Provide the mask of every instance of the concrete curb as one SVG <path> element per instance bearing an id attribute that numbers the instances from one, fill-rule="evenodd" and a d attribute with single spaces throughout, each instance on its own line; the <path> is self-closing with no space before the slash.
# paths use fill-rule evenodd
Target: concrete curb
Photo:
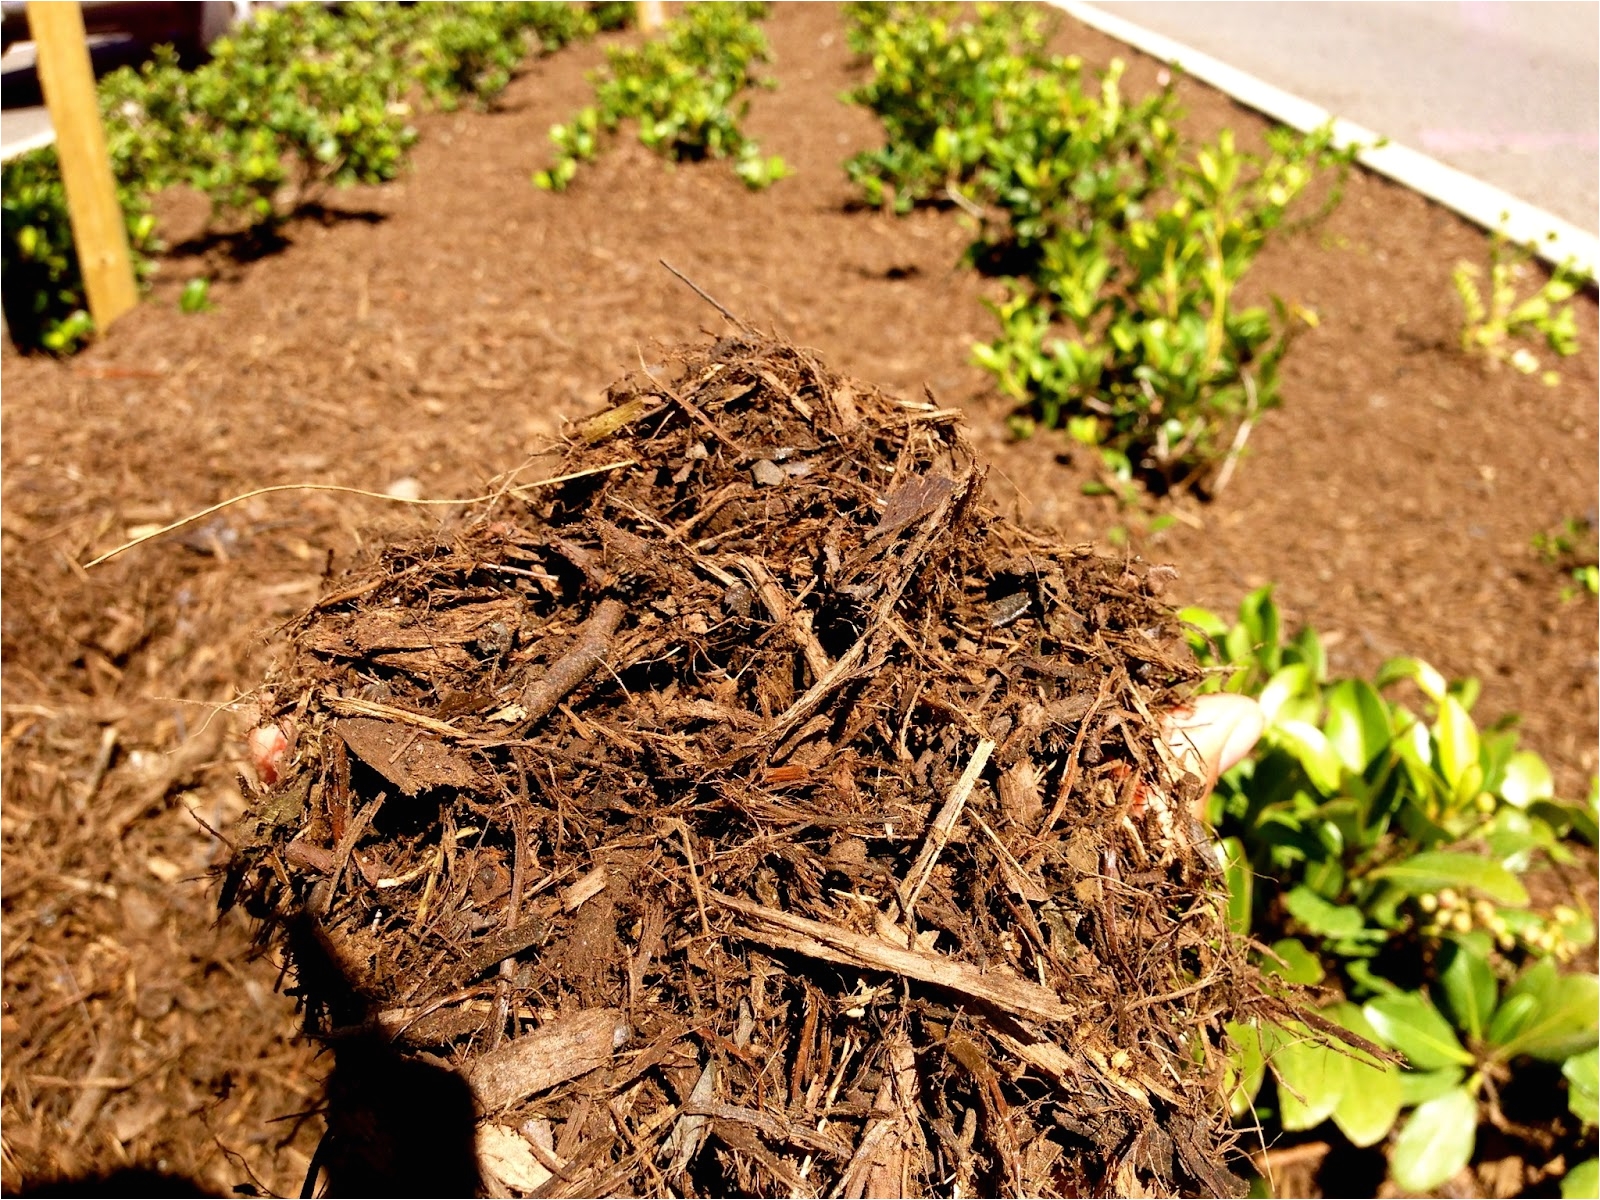
<path id="1" fill-rule="evenodd" d="M 0 161 L 6 161 L 54 143 L 55 137 L 53 129 L 47 129 L 0 148 Z"/>
<path id="2" fill-rule="evenodd" d="M 1515 242 L 1535 245 L 1538 257 L 1555 266 L 1572 260 L 1593 278 L 1600 263 L 1600 239 L 1502 190 L 1407 147 L 1392 143 L 1362 151 L 1357 158 L 1364 166 L 1448 208 L 1487 230 L 1501 229 Z M 1306 132 L 1332 121 L 1337 145 L 1376 143 L 1379 133 L 1334 116 L 1322 108 L 1174 40 L 1103 11 L 1082 0 L 1046 0 L 1050 4 L 1080 22 L 1213 86 L 1242 104 L 1296 130 Z"/>

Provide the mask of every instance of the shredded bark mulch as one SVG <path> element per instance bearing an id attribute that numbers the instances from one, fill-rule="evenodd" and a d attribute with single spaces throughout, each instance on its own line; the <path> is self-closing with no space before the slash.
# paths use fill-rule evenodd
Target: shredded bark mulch
<path id="1" fill-rule="evenodd" d="M 443 533 L 388 546 L 301 618 L 270 711 L 293 744 L 292 764 L 255 805 L 231 873 L 235 892 L 283 922 L 313 1028 L 325 1039 L 384 1038 L 458 1067 L 474 1094 L 480 1186 L 493 1194 L 806 1195 L 1239 1193 L 1222 1163 L 1232 1138 L 1219 1086 L 1225 1021 L 1266 1000 L 1224 922 L 1206 831 L 1188 815 L 1199 781 L 1177 776 L 1158 754 L 1155 718 L 1196 676 L 1176 619 L 1157 597 L 1171 574 L 1030 534 L 980 502 L 984 471 L 954 410 L 900 399 L 832 373 L 805 349 L 743 332 L 664 353 L 610 389 L 611 407 L 574 425 L 553 480 L 502 479 L 501 498 Z M 319 1162 L 333 1180 L 382 1178 L 397 1147 L 335 1109 Z"/>

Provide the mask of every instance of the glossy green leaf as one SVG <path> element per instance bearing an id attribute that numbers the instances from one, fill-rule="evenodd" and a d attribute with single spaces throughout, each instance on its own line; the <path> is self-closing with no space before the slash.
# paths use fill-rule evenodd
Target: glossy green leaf
<path id="1" fill-rule="evenodd" d="M 1314 725 L 1303 721 L 1285 719 L 1270 728 L 1267 736 L 1269 741 L 1294 755 L 1312 783 L 1326 795 L 1336 795 L 1339 790 L 1342 767 L 1338 756 L 1322 731 Z"/>
<path id="2" fill-rule="evenodd" d="M 1530 751 L 1519 751 L 1510 756 L 1498 792 L 1507 802 L 1524 809 L 1536 801 L 1554 799 L 1554 782 L 1548 767 L 1541 757 Z"/>
<path id="3" fill-rule="evenodd" d="M 1458 1064 L 1448 1067 L 1430 1071 L 1405 1071 L 1401 1073 L 1401 1091 L 1402 1107 L 1414 1107 L 1440 1096 L 1458 1086 L 1466 1076 L 1466 1070 Z"/>
<path id="4" fill-rule="evenodd" d="M 1278 611 L 1272 599 L 1272 587 L 1268 585 L 1251 592 L 1241 603 L 1239 610 L 1240 623 L 1248 631 L 1263 667 L 1270 672 L 1276 670 L 1279 664 L 1281 629 Z"/>
<path id="5" fill-rule="evenodd" d="M 1221 840 L 1219 844 L 1222 851 L 1222 867 L 1227 888 L 1226 916 L 1229 929 L 1240 935 L 1248 935 L 1252 921 L 1254 874 L 1239 838 L 1229 837 Z"/>
<path id="6" fill-rule="evenodd" d="M 1403 990 L 1391 981 L 1376 972 L 1368 961 L 1361 959 L 1356 959 L 1345 964 L 1345 970 L 1355 986 L 1356 994 L 1367 993 L 1378 995 L 1389 995 L 1402 994 Z"/>
<path id="7" fill-rule="evenodd" d="M 1261 964 L 1263 973 L 1280 977 L 1292 983 L 1312 986 L 1321 982 L 1326 975 L 1320 959 L 1297 938 L 1285 938 L 1274 942 L 1271 949 L 1276 958 L 1264 957 Z"/>
<path id="8" fill-rule="evenodd" d="M 1286 702 L 1303 695 L 1314 686 L 1310 668 L 1304 664 L 1291 664 L 1276 671 L 1261 690 L 1257 698 L 1268 726 L 1274 724 Z"/>
<path id="9" fill-rule="evenodd" d="M 1478 1120 L 1477 1100 L 1466 1088 L 1457 1088 L 1419 1106 L 1396 1137 L 1389 1153 L 1390 1173 L 1396 1183 L 1407 1192 L 1426 1193 L 1438 1187 L 1457 1173 L 1471 1159 Z"/>
<path id="10" fill-rule="evenodd" d="M 1493 1015 L 1486 1033 L 1486 1040 L 1492 1045 L 1503 1046 L 1513 1041 L 1532 1019 L 1539 1006 L 1538 998 L 1527 994 L 1505 996 Z"/>
<path id="11" fill-rule="evenodd" d="M 1328 690 L 1325 699 L 1328 713 L 1323 727 L 1328 741 L 1346 768 L 1355 773 L 1362 772 L 1374 758 L 1388 748 L 1393 732 L 1388 706 L 1374 687 L 1361 680 L 1342 680 Z"/>
<path id="12" fill-rule="evenodd" d="M 1411 680 L 1433 702 L 1438 703 L 1445 697 L 1448 687 L 1445 678 L 1427 662 L 1411 657 L 1401 657 L 1389 660 L 1380 666 L 1377 676 L 1377 686 L 1381 689 L 1402 679 Z"/>
<path id="13" fill-rule="evenodd" d="M 1296 661 L 1304 662 L 1311 670 L 1313 679 L 1320 682 L 1327 678 L 1327 665 L 1326 654 L 1320 638 L 1312 627 L 1306 626 L 1299 631 L 1289 644 L 1289 649 Z"/>
<path id="14" fill-rule="evenodd" d="M 1481 956 L 1459 942 L 1450 948 L 1448 964 L 1439 976 L 1445 1009 L 1457 1028 L 1464 1030 L 1470 1039 L 1476 1041 L 1482 1037 L 1494 1010 L 1497 996 L 1497 983 L 1489 963 Z"/>
<path id="15" fill-rule="evenodd" d="M 1600 1195 L 1600 1160 L 1592 1157 L 1571 1168 L 1561 1180 L 1561 1194 L 1564 1200 L 1591 1200 Z"/>
<path id="16" fill-rule="evenodd" d="M 1224 1069 L 1224 1090 L 1228 1096 L 1231 1116 L 1239 1117 L 1249 1110 L 1260 1088 L 1265 1073 L 1265 1057 L 1260 1029 L 1255 1024 L 1230 1021 L 1225 1026 L 1232 1047 Z"/>
<path id="17" fill-rule="evenodd" d="M 1571 1112 L 1587 1125 L 1600 1124 L 1600 1047 L 1591 1047 L 1586 1051 L 1568 1058 L 1563 1065 L 1562 1072 L 1568 1083 L 1568 1105 Z"/>
<path id="18" fill-rule="evenodd" d="M 1469 771 L 1479 768 L 1480 740 L 1476 725 L 1466 710 L 1455 697 L 1447 695 L 1440 704 L 1435 730 L 1440 770 L 1447 783 L 1459 794 L 1470 777 Z"/>
<path id="19" fill-rule="evenodd" d="M 1298 1131 L 1312 1128 L 1329 1118 L 1338 1106 L 1348 1081 L 1350 1059 L 1297 1022 L 1286 1028 L 1268 1062 L 1278 1082 L 1279 1119 L 1286 1131 Z"/>
<path id="20" fill-rule="evenodd" d="M 1491 1038 L 1499 1048 L 1500 1056 L 1507 1059 L 1523 1054 L 1546 1061 L 1560 1061 L 1593 1045 L 1600 1034 L 1600 977 L 1586 974 L 1561 974 L 1547 958 L 1528 970 L 1508 989 L 1502 1006 L 1529 996 L 1534 1000 L 1534 1008 L 1517 1026 L 1515 1033 L 1501 1040 L 1494 1039 L 1495 1026 L 1491 1021 Z"/>
<path id="21" fill-rule="evenodd" d="M 1500 904 L 1520 907 L 1528 904 L 1528 895 L 1522 883 L 1501 864 L 1480 855 L 1448 851 L 1425 851 L 1371 872 L 1371 878 L 1385 880 L 1412 895 L 1434 892 L 1446 887 L 1476 892 Z"/>
<path id="22" fill-rule="evenodd" d="M 1421 993 L 1408 992 L 1374 998 L 1363 1007 L 1363 1012 L 1382 1040 L 1403 1054 L 1413 1068 L 1429 1070 L 1457 1064 L 1465 1066 L 1473 1062 L 1472 1056 L 1461 1045 L 1447 1021 Z"/>
<path id="23" fill-rule="evenodd" d="M 1332 904 L 1306 886 L 1298 886 L 1284 896 L 1284 905 L 1292 916 L 1310 932 L 1326 937 L 1348 937 L 1357 933 L 1364 927 L 1365 921 L 1361 910 L 1353 906 Z"/>
<path id="24" fill-rule="evenodd" d="M 1396 1063 L 1389 1063 L 1354 1048 L 1346 1048 L 1349 1059 L 1346 1085 L 1332 1116 L 1336 1125 L 1355 1146 L 1364 1147 L 1376 1144 L 1388 1134 L 1401 1111 L 1404 1088 L 1402 1067 Z M 1382 1041 L 1359 1006 L 1349 1002 L 1339 1002 L 1324 1009 L 1322 1015 L 1368 1041 Z"/>

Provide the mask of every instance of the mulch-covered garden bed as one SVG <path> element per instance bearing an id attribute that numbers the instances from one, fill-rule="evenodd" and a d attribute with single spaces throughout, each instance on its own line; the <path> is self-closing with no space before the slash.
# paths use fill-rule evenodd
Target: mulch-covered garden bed
<path id="1" fill-rule="evenodd" d="M 875 936 L 846 891 L 894 902 L 926 839 L 900 827 L 813 822 L 817 809 L 858 816 L 838 779 L 848 750 L 887 762 L 858 801 L 918 784 L 924 819 L 957 785 L 982 740 L 995 742 L 988 771 L 1022 723 L 988 725 L 1028 686 L 1055 703 L 1082 693 L 1074 679 L 1009 676 L 983 652 L 1027 635 L 1061 637 L 1055 588 L 1000 569 L 1017 556 L 1042 556 L 1120 604 L 1149 602 L 1136 585 L 1019 528 L 1048 529 L 1072 545 L 1122 519 L 1107 504 L 1080 497 L 1093 466 L 1055 436 L 1014 444 L 970 343 L 991 329 L 979 300 L 988 285 L 955 265 L 967 236 L 950 214 L 859 211 L 838 165 L 875 140 L 871 119 L 836 100 L 858 73 L 828 5 L 775 8 L 776 91 L 756 98 L 753 131 L 798 173 L 762 195 L 714 164 L 669 169 L 632 146 L 603 158 L 566 195 L 541 194 L 528 183 L 548 163 L 545 130 L 586 98 L 582 75 L 600 56 L 582 47 L 532 66 L 500 111 L 423 120 L 414 171 L 401 184 L 338 199 L 327 219 L 291 228 L 284 252 L 251 263 L 192 240 L 166 263 L 156 294 L 102 343 L 72 362 L 4 357 L 4 1186 L 139 1167 L 221 1193 L 237 1184 L 296 1192 L 311 1169 L 325 1126 L 324 1081 L 338 1094 L 388 1045 L 395 1012 L 428 1005 L 516 898 L 517 919 L 545 922 L 552 976 L 518 978 L 402 1021 L 547 1021 L 550 996 L 619 1011 L 636 1057 L 670 1032 L 629 1015 L 628 988 L 706 988 L 736 1015 L 661 1044 L 649 1087 L 693 1090 L 707 1065 L 802 1112 L 817 1077 L 791 1067 L 767 1075 L 749 1045 L 801 1044 L 807 990 L 863 981 L 862 1016 L 817 1004 L 812 1062 L 839 1074 L 825 1146 L 795 1144 L 727 1112 L 700 1128 L 747 1141 L 746 1163 L 813 1158 L 812 1172 L 842 1179 L 895 1076 L 866 1061 L 892 1056 L 897 1030 L 927 1064 L 942 1023 L 941 1073 L 918 1079 L 928 1103 L 946 1102 L 959 1145 L 970 1113 L 977 1184 L 1006 1185 L 1008 1166 L 983 1070 L 1028 1089 L 1041 1071 L 997 1038 L 1026 1039 L 959 989 L 774 943 L 772 911 Z M 1579 794 L 1595 764 L 1596 630 L 1589 601 L 1563 602 L 1561 577 L 1535 559 L 1531 536 L 1594 502 L 1597 460 L 1595 304 L 1580 299 L 1581 351 L 1554 390 L 1509 372 L 1489 373 L 1457 351 L 1449 271 L 1458 258 L 1483 259 L 1484 234 L 1374 178 L 1353 177 L 1343 205 L 1263 257 L 1251 286 L 1316 308 L 1322 320 L 1285 363 L 1285 407 L 1268 415 L 1228 490 L 1210 506 L 1170 500 L 1179 523 L 1136 548 L 1147 562 L 1173 562 L 1161 602 L 1231 608 L 1246 590 L 1278 580 L 1278 601 L 1328 642 L 1337 671 L 1368 672 L 1383 656 L 1413 652 L 1450 674 L 1479 674 L 1483 718 L 1517 710 L 1562 791 Z M 775 619 L 748 564 L 714 563 L 726 583 L 683 556 L 661 531 L 620 509 L 604 516 L 649 553 L 566 528 L 550 506 L 563 491 L 505 500 L 482 528 L 325 493 L 262 497 L 86 573 L 79 565 L 141 528 L 262 484 L 324 482 L 470 496 L 601 403 L 625 372 L 658 367 L 660 345 L 726 327 L 656 261 L 668 259 L 754 325 L 815 349 L 815 368 L 962 409 L 975 456 L 990 464 L 986 503 L 1020 523 L 953 526 L 949 549 L 970 573 L 894 575 L 928 516 L 919 503 L 874 568 L 952 633 L 911 702 L 903 641 L 883 695 L 825 709 L 882 720 L 805 735 L 785 759 L 744 763 L 808 773 L 763 792 L 802 811 L 767 891 L 758 859 L 708 859 L 779 829 L 784 814 L 740 808 L 730 765 L 724 827 L 677 808 L 667 789 L 635 814 L 593 797 L 655 770 L 686 771 L 672 750 L 727 757 L 816 685 L 799 624 Z M 332 1052 L 303 1039 L 276 949 L 260 957 L 237 910 L 217 923 L 213 872 L 231 853 L 200 822 L 244 847 L 244 739 L 278 704 L 308 696 L 301 753 L 308 814 L 369 815 L 384 850 L 343 846 L 351 830 L 297 826 L 282 840 L 290 889 L 326 879 L 334 951 L 398 911 L 375 894 L 458 915 L 445 883 L 493 897 L 491 925 L 421 941 L 325 1013 Z M 359 724 L 406 706 L 420 646 L 332 640 L 342 621 L 370 631 L 375 595 L 414 601 L 423 580 L 452 592 L 454 621 L 483 611 L 427 670 L 494 662 L 496 689 L 545 677 L 610 598 L 620 605 L 610 663 L 632 695 L 665 697 L 663 710 L 622 718 L 622 692 L 595 670 L 536 725 L 492 720 L 473 687 L 435 720 L 497 746 L 469 747 L 434 730 L 383 752 Z M 936 950 L 970 966 L 979 954 L 1041 986 L 994 841 L 946 846 L 916 901 L 918 915 L 946 914 Z M 511 781 L 510 798 L 485 789 L 483 804 L 522 802 L 505 767 L 545 752 L 575 800 L 553 828 L 534 808 L 518 896 L 516 859 L 483 817 L 443 807 L 431 813 L 384 769 L 416 785 L 409 755 L 441 747 L 429 769 Z M 672 710 L 666 684 L 686 663 L 634 664 L 641 621 L 686 625 L 678 644 L 749 656 L 763 668 L 728 700 L 678 684 L 682 704 L 701 700 L 738 715 L 690 717 Z M 1018 1151 L 1052 1122 L 1050 1169 L 1119 1184 L 1059 1099 L 1005 1108 Z M 1083 1023 L 1010 1013 L 1045 1040 L 1097 1037 L 1103 993 L 1038 958 L 1061 1002 L 1085 1006 Z M 772 546 L 714 547 L 701 555 L 744 554 L 804 612 L 802 572 L 779 554 L 812 544 L 802 519 L 773 533 Z M 812 617 L 820 654 L 836 668 L 887 592 Z M 591 496 L 615 495 L 675 530 L 653 490 L 679 487 L 629 470 L 578 480 Z M 976 809 L 1020 867 L 1057 882 L 1089 867 L 1008 837 L 1004 812 Z M 638 918 L 586 972 L 573 939 L 609 903 Z M 820 447 L 752 460 L 738 486 L 770 499 Z M 1180 84 L 1196 131 L 1261 124 L 1210 91 Z M 547 1121 L 563 1163 L 561 1136 L 580 1101 L 576 1083 L 505 1119 Z M 676 613 L 611 591 L 632 576 L 689 580 Z M 1127 1168 L 1204 1191 L 1181 1151 L 1206 1128 Z M 1088 905 L 1075 941 L 1100 970 L 1168 970 L 1161 958 L 1107 959 Z M 847 495 L 831 519 L 863 548 L 884 511 Z M 1143 1015 L 1157 1031 L 1127 1067 L 1146 1086 L 1168 1051 L 1160 1005 Z M 431 1110 L 392 1104 L 374 1127 L 415 1146 Z M 1072 746 L 1041 724 L 1046 815 Z M 717 439 L 676 406 L 650 418 L 676 417 L 662 455 Z M 176 312 L 184 280 L 219 271 L 207 314 Z M 662 948 L 634 984 L 639 939 L 658 902 Z M 619 1124 L 636 1135 L 666 1094 L 637 1092 Z M 354 563 L 386 589 L 328 604 Z M 592 1095 L 574 1129 L 609 1124 L 621 1093 Z M 1061 35 L 1092 63 L 1121 51 L 1069 25 Z M 192 206 L 175 196 L 165 206 L 174 241 L 196 232 Z M 988 904 L 973 903 L 944 873 L 983 870 Z M 1108 1117 L 1135 1137 L 1137 1101 L 1113 1094 Z M 585 864 L 541 891 L 557 848 Z M 1142 887 L 1204 890 L 1179 882 L 1181 855 Z M 992 626 L 991 605 L 1024 594 L 1031 607 Z M 1107 773 L 1138 739 L 1103 736 Z M 660 1005 L 655 1020 L 695 1022 L 693 1002 Z M 427 1063 L 393 1064 L 391 1100 Z M 800 431 L 804 419 L 780 389 L 771 409 Z M 768 460 L 784 481 L 761 489 L 750 470 Z M 349 768 L 350 812 L 326 807 Z M 359 687 L 337 674 L 388 657 Z M 518 596 L 517 612 L 491 615 L 490 593 Z M 1127 85 L 1149 85 L 1156 67 L 1135 61 Z M 729 424 L 753 448 L 787 445 Z M 447 1106 L 439 1078 L 424 1076 L 435 1108 Z"/>

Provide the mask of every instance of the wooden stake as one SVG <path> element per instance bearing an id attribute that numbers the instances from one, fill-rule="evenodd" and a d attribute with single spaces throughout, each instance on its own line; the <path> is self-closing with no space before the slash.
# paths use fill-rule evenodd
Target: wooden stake
<path id="1" fill-rule="evenodd" d="M 652 33 L 661 27 L 665 22 L 665 16 L 663 0 L 638 0 L 636 7 L 636 18 L 639 29 L 645 33 Z"/>
<path id="2" fill-rule="evenodd" d="M 138 303 L 137 289 L 130 263 L 125 219 L 117 198 L 97 103 L 95 83 L 81 10 L 78 3 L 49 3 L 30 0 L 27 6 L 29 24 L 36 45 L 38 73 L 56 136 L 56 145 L 80 267 L 96 329 L 101 332 Z"/>

